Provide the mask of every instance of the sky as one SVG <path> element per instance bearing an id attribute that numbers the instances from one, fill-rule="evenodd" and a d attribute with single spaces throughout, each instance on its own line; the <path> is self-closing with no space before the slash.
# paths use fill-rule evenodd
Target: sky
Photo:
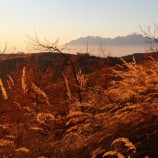
<path id="1" fill-rule="evenodd" d="M 140 26 L 146 27 L 154 23 L 158 23 L 158 10 L 157 8 L 158 4 L 158 0 L 0 0 L 0 48 L 2 49 L 6 41 L 11 50 L 14 48 L 18 51 L 26 50 L 29 51 L 28 44 L 27 46 L 28 40 L 27 35 L 34 37 L 34 33 L 36 32 L 39 38 L 42 40 L 46 39 L 53 43 L 58 39 L 60 44 L 68 42 L 72 40 L 80 37 L 91 36 L 95 36 L 108 37 L 113 38 L 117 36 L 124 36 L 133 33 L 141 33 Z"/>

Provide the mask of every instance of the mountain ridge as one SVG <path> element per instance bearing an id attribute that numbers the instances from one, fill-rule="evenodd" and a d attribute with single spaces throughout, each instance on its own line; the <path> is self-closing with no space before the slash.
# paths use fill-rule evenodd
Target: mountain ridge
<path id="1" fill-rule="evenodd" d="M 67 43 L 66 42 L 66 49 L 64 49 L 68 52 L 76 53 L 81 52 L 88 52 L 92 54 L 97 56 L 97 55 L 108 54 L 110 53 L 113 56 L 119 57 L 131 54 L 138 53 L 144 53 L 148 51 L 149 46 L 148 42 L 151 40 L 149 38 L 141 34 L 133 33 L 134 34 L 129 34 L 125 36 L 118 36 L 114 38 L 105 37 L 97 36 L 91 36 L 81 37 L 74 40 L 72 40 Z M 63 48 L 65 45 L 62 45 Z"/>
<path id="2" fill-rule="evenodd" d="M 99 44 L 106 45 L 112 45 L 110 46 L 115 45 L 115 46 L 120 45 L 144 45 L 146 41 L 147 43 L 148 38 L 142 35 L 142 34 L 138 34 L 132 33 L 134 34 L 130 34 L 125 36 L 118 36 L 114 38 L 107 38 L 99 36 L 91 36 L 81 37 L 77 39 L 73 40 L 72 40 L 66 44 L 71 45 L 86 45 L 88 43 L 91 45 L 101 45 Z"/>

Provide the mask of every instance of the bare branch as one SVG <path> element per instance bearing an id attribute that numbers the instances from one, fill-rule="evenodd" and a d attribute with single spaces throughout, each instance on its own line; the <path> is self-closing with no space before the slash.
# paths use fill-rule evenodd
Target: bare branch
<path id="1" fill-rule="evenodd" d="M 150 50 L 154 52 L 157 52 L 158 40 L 158 25 L 154 22 L 152 26 L 149 26 L 145 28 L 142 28 L 140 25 L 140 28 L 142 32 L 145 36 L 146 38 L 147 36 L 147 42 L 149 45 Z"/>
<path id="2" fill-rule="evenodd" d="M 82 94 L 81 96 L 82 91 L 80 86 L 80 82 L 77 76 L 77 71 L 75 63 L 74 64 L 73 60 L 70 59 L 63 51 L 65 48 L 66 47 L 59 49 L 57 45 L 59 40 L 58 38 L 55 43 L 51 43 L 47 40 L 45 38 L 45 41 L 46 43 L 43 42 L 39 40 L 39 39 L 36 32 L 35 33 L 35 37 L 33 38 L 28 35 L 27 34 L 28 39 L 32 42 L 28 43 L 31 44 L 29 45 L 36 49 L 41 50 L 45 49 L 47 51 L 51 53 L 52 51 L 52 53 L 56 52 L 61 54 L 69 63 L 71 66 L 73 75 L 75 79 L 77 87 L 78 87 L 78 98 L 81 103 L 82 101 Z M 84 111 L 83 107 L 81 107 L 82 112 Z"/>

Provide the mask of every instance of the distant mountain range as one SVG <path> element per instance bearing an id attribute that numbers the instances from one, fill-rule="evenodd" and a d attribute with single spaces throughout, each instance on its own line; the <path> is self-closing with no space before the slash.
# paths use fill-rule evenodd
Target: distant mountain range
<path id="1" fill-rule="evenodd" d="M 121 56 L 128 55 L 136 53 L 142 53 L 146 52 L 147 44 L 147 42 L 149 39 L 141 34 L 134 34 L 136 33 L 125 36 L 119 36 L 115 38 L 105 38 L 98 36 L 93 36 L 81 37 L 77 39 L 71 41 L 67 43 L 67 47 L 70 48 L 69 51 L 74 53 L 79 52 L 86 52 L 87 50 L 87 43 L 88 45 L 88 51 L 93 54 L 96 55 L 100 55 L 101 53 L 99 49 L 100 47 L 106 48 L 106 50 L 110 51 L 112 56 Z"/>
<path id="2" fill-rule="evenodd" d="M 75 40 L 70 41 L 68 44 L 69 45 L 86 45 L 87 43 L 87 42 L 91 45 L 112 45 L 116 46 L 121 45 L 121 46 L 126 45 L 144 45 L 147 40 L 147 38 L 140 34 L 129 34 L 131 35 L 123 36 L 119 36 L 115 38 L 105 38 L 98 36 L 92 36 L 82 37 Z"/>

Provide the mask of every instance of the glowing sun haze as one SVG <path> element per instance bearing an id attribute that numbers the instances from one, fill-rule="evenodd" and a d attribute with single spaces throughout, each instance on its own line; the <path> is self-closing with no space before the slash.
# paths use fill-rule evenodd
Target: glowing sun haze
<path id="1" fill-rule="evenodd" d="M 158 10 L 157 8 L 158 4 L 158 0 L 92 0 L 0 0 L 0 47 L 1 49 L 7 40 L 8 46 L 12 47 L 15 46 L 18 51 L 27 49 L 27 44 L 24 42 L 28 40 L 27 39 L 26 35 L 34 36 L 34 31 L 36 31 L 40 39 L 44 39 L 45 38 L 53 42 L 58 38 L 60 39 L 60 44 L 68 42 L 72 40 L 83 36 L 84 37 L 89 35 L 94 36 L 110 37 L 111 38 L 118 36 L 122 36 L 130 34 L 133 32 L 141 33 L 139 26 L 140 25 L 143 27 L 153 24 L 154 19 L 156 23 L 158 20 Z"/>

